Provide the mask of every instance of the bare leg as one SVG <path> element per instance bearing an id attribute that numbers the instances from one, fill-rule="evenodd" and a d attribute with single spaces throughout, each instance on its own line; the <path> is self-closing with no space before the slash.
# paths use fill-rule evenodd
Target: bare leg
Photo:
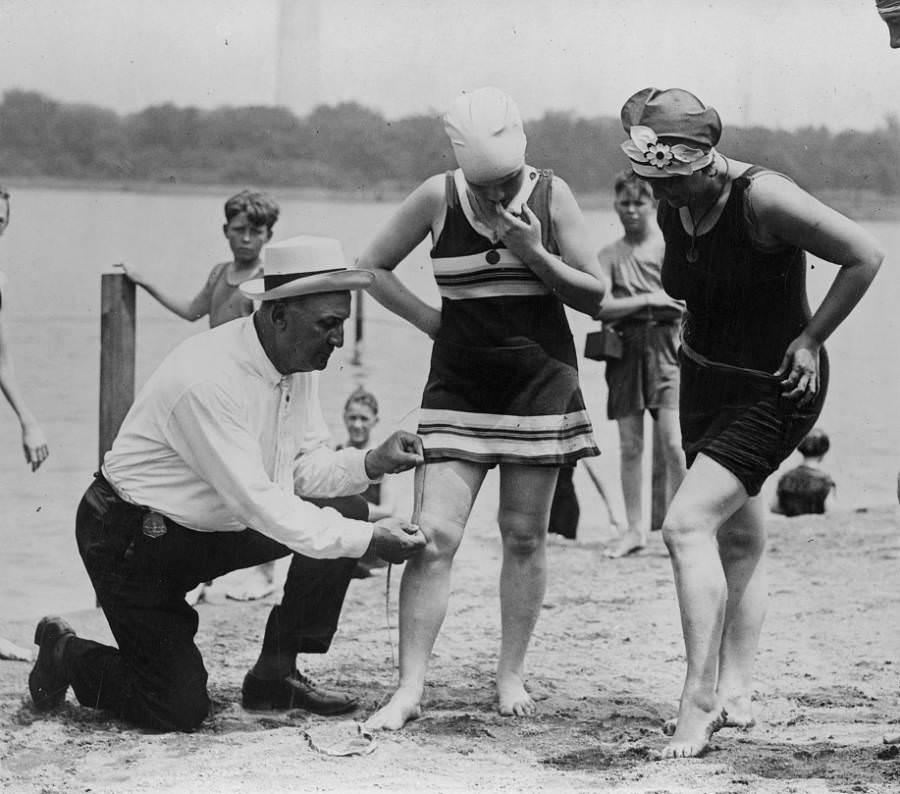
<path id="1" fill-rule="evenodd" d="M 447 610 L 452 562 L 461 539 L 469 513 L 487 470 L 482 466 L 460 461 L 450 461 L 425 465 L 421 494 L 417 493 L 415 502 L 422 505 L 418 522 L 428 541 L 424 550 L 406 562 L 400 592 L 399 617 L 399 685 L 387 704 L 375 712 L 365 723 L 369 730 L 397 730 L 421 714 L 421 702 L 429 657 Z"/>
<path id="2" fill-rule="evenodd" d="M 627 520 L 623 513 L 623 502 L 621 503 L 615 490 L 615 486 L 605 478 L 589 459 L 583 459 L 582 465 L 596 488 L 606 508 L 611 529 L 618 533 L 627 525 Z"/>
<path id="3" fill-rule="evenodd" d="M 656 422 L 659 430 L 658 434 L 663 443 L 662 450 L 663 458 L 667 473 L 667 480 L 666 507 L 670 504 L 686 474 L 685 459 L 682 447 L 678 414 L 677 410 L 669 408 L 660 408 L 657 412 Z"/>
<path id="4" fill-rule="evenodd" d="M 550 507 L 557 476 L 556 468 L 501 465 L 499 522 L 503 545 L 503 559 L 500 581 L 502 640 L 496 680 L 500 713 L 509 716 L 526 716 L 534 713 L 536 705 L 524 687 L 524 657 L 543 602 L 546 586 L 546 533 Z"/>
<path id="5" fill-rule="evenodd" d="M 642 466 L 643 452 L 644 418 L 643 413 L 635 413 L 617 420 L 620 438 L 620 472 L 628 525 L 626 532 L 606 554 L 611 558 L 617 558 L 625 556 L 643 548 L 647 542 L 647 531 L 643 525 L 642 499 L 643 495 L 643 475 Z"/>
<path id="6" fill-rule="evenodd" d="M 748 500 L 746 504 L 727 520 L 718 533 L 718 545 L 728 589 L 724 628 L 720 653 L 717 691 L 720 704 L 727 711 L 726 726 L 749 729 L 754 723 L 751 705 L 752 676 L 759 638 L 767 607 L 768 593 L 764 555 L 766 540 L 762 499 L 757 496 Z"/>
<path id="7" fill-rule="evenodd" d="M 699 755 L 707 748 L 710 736 L 722 725 L 722 709 L 716 693 L 719 656 L 726 610 L 727 585 L 716 539 L 718 528 L 747 501 L 746 491 L 737 479 L 720 465 L 700 454 L 675 495 L 666 517 L 663 532 L 672 562 L 687 657 L 687 670 L 680 702 L 677 724 L 672 740 L 663 753 L 663 757 L 686 757 Z"/>

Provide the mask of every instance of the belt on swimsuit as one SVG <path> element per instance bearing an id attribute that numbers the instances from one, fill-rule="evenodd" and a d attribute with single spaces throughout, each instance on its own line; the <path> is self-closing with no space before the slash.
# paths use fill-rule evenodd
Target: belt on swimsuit
<path id="1" fill-rule="evenodd" d="M 680 341 L 681 348 L 686 357 L 701 367 L 724 373 L 757 379 L 773 384 L 780 384 L 782 378 L 766 371 L 741 367 L 711 360 L 694 350 L 682 337 Z"/>

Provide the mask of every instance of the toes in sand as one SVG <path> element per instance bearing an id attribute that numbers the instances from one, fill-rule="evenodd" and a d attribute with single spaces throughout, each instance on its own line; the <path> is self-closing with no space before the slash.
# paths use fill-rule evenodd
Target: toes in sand
<path id="1" fill-rule="evenodd" d="M 386 705 L 379 709 L 365 721 L 364 728 L 370 731 L 386 730 L 393 731 L 400 730 L 409 722 L 419 718 L 421 714 L 420 698 L 416 695 L 397 690 Z"/>
<path id="2" fill-rule="evenodd" d="M 725 725 L 727 715 L 724 709 L 719 712 L 706 712 L 699 709 L 689 709 L 688 714 L 682 714 L 680 720 L 669 720 L 663 728 L 664 734 L 671 723 L 672 727 L 672 740 L 660 754 L 660 759 L 700 757 L 708 748 L 711 736 Z"/>
<path id="3" fill-rule="evenodd" d="M 536 703 L 527 691 L 521 678 L 517 676 L 510 676 L 498 677 L 497 683 L 498 703 L 498 712 L 504 716 L 517 716 L 521 717 L 533 715 L 536 711 Z"/>
<path id="4" fill-rule="evenodd" d="M 616 559 L 628 556 L 636 553 L 642 550 L 645 546 L 645 539 L 637 532 L 629 530 L 625 534 L 615 545 L 606 550 L 606 556 L 611 559 Z"/>
<path id="5" fill-rule="evenodd" d="M 741 696 L 729 697 L 722 700 L 725 715 L 723 727 L 734 728 L 743 731 L 749 731 L 755 726 L 756 722 L 753 713 L 751 699 L 749 696 Z"/>

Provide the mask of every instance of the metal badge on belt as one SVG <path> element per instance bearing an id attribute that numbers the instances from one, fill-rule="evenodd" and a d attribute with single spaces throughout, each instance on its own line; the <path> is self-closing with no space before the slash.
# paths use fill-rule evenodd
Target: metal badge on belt
<path id="1" fill-rule="evenodd" d="M 167 530 L 164 517 L 156 512 L 150 511 L 145 514 L 142 521 L 142 530 L 144 535 L 150 538 L 155 539 L 161 537 L 166 534 Z"/>

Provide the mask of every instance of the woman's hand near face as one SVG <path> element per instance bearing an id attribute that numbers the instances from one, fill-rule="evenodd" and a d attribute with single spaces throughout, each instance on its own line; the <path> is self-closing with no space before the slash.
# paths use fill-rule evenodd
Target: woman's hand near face
<path id="1" fill-rule="evenodd" d="M 499 231 L 503 242 L 510 251 L 526 264 L 543 250 L 540 220 L 527 204 L 523 204 L 521 216 L 517 216 L 505 208 L 498 206 L 498 217 L 503 221 L 503 227 Z"/>

